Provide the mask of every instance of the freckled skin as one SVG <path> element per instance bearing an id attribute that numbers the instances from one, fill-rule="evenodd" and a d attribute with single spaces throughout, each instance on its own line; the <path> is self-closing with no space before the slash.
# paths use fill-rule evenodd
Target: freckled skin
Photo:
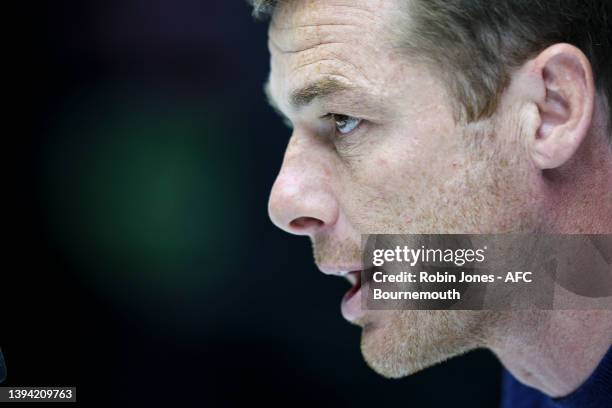
<path id="1" fill-rule="evenodd" d="M 269 33 L 269 46 L 271 55 L 270 92 L 279 108 L 293 123 L 293 131 L 280 172 L 272 190 L 269 206 L 272 221 L 290 232 L 310 236 L 317 266 L 360 264 L 360 234 L 393 233 L 478 233 L 529 232 L 542 230 L 551 223 L 550 200 L 541 194 L 542 185 L 521 141 L 524 130 L 517 118 L 524 114 L 515 104 L 512 88 L 501 103 L 500 111 L 491 118 L 474 124 L 456 123 L 444 84 L 425 67 L 412 62 L 395 47 L 397 40 L 389 22 L 397 6 L 393 1 L 295 1 L 282 3 L 274 14 Z M 486 312 L 454 311 L 369 311 L 357 324 L 363 327 L 362 350 L 367 362 L 381 374 L 392 377 L 403 376 L 473 348 L 486 345 L 489 328 L 494 326 L 499 316 Z M 346 136 L 336 136 L 319 118 L 332 110 L 319 100 L 302 109 L 294 109 L 288 100 L 292 90 L 324 76 L 332 76 L 365 89 L 379 105 L 376 111 L 361 109 L 360 100 L 332 101 L 333 112 L 367 119 L 356 132 Z M 297 229 L 292 227 L 291 220 L 298 217 L 320 220 L 317 224 Z"/>

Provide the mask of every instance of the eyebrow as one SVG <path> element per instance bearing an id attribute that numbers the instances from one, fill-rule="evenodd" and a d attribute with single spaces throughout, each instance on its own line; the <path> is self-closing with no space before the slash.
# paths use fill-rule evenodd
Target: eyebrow
<path id="1" fill-rule="evenodd" d="M 351 89 L 351 87 L 336 79 L 330 78 L 324 78 L 313 83 L 307 85 L 292 92 L 290 99 L 292 105 L 297 108 L 309 105 L 315 99 L 328 97 L 334 94 Z"/>
<path id="2" fill-rule="evenodd" d="M 352 89 L 352 87 L 334 78 L 323 78 L 307 85 L 292 92 L 290 96 L 290 102 L 293 108 L 298 109 L 308 105 L 314 101 L 315 99 L 328 97 L 334 94 Z M 280 112 L 280 110 L 270 91 L 270 84 L 268 81 L 263 87 L 269 103 L 276 111 Z"/>

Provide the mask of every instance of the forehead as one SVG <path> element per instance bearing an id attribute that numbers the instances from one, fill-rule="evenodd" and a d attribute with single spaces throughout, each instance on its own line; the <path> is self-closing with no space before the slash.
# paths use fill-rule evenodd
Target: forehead
<path id="1" fill-rule="evenodd" d="M 271 54 L 271 70 L 269 90 L 278 103 L 288 103 L 288 96 L 292 91 L 311 82 L 327 78 L 332 78 L 353 86 L 367 87 L 373 89 L 381 87 L 387 79 L 386 74 L 389 70 L 389 60 L 396 42 L 397 34 L 392 31 L 393 12 L 397 13 L 396 1 L 354 1 L 350 2 L 334 0 L 292 0 L 281 2 L 274 14 L 269 31 L 269 47 Z"/>

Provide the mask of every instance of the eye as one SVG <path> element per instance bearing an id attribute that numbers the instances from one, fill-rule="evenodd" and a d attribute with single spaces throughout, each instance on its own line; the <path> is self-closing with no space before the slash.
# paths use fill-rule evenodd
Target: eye
<path id="1" fill-rule="evenodd" d="M 340 114 L 328 114 L 334 122 L 335 126 L 336 132 L 342 135 L 345 135 L 350 133 L 360 125 L 362 120 L 358 118 Z"/>

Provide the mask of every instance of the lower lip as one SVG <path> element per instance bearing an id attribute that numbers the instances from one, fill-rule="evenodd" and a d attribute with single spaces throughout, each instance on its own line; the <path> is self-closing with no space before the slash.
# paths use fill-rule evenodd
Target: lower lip
<path id="1" fill-rule="evenodd" d="M 354 322 L 362 318 L 366 311 L 362 307 L 362 289 L 361 280 L 359 277 L 358 283 L 353 286 L 344 296 L 342 300 L 341 307 L 341 311 L 344 318 L 350 322 Z"/>

